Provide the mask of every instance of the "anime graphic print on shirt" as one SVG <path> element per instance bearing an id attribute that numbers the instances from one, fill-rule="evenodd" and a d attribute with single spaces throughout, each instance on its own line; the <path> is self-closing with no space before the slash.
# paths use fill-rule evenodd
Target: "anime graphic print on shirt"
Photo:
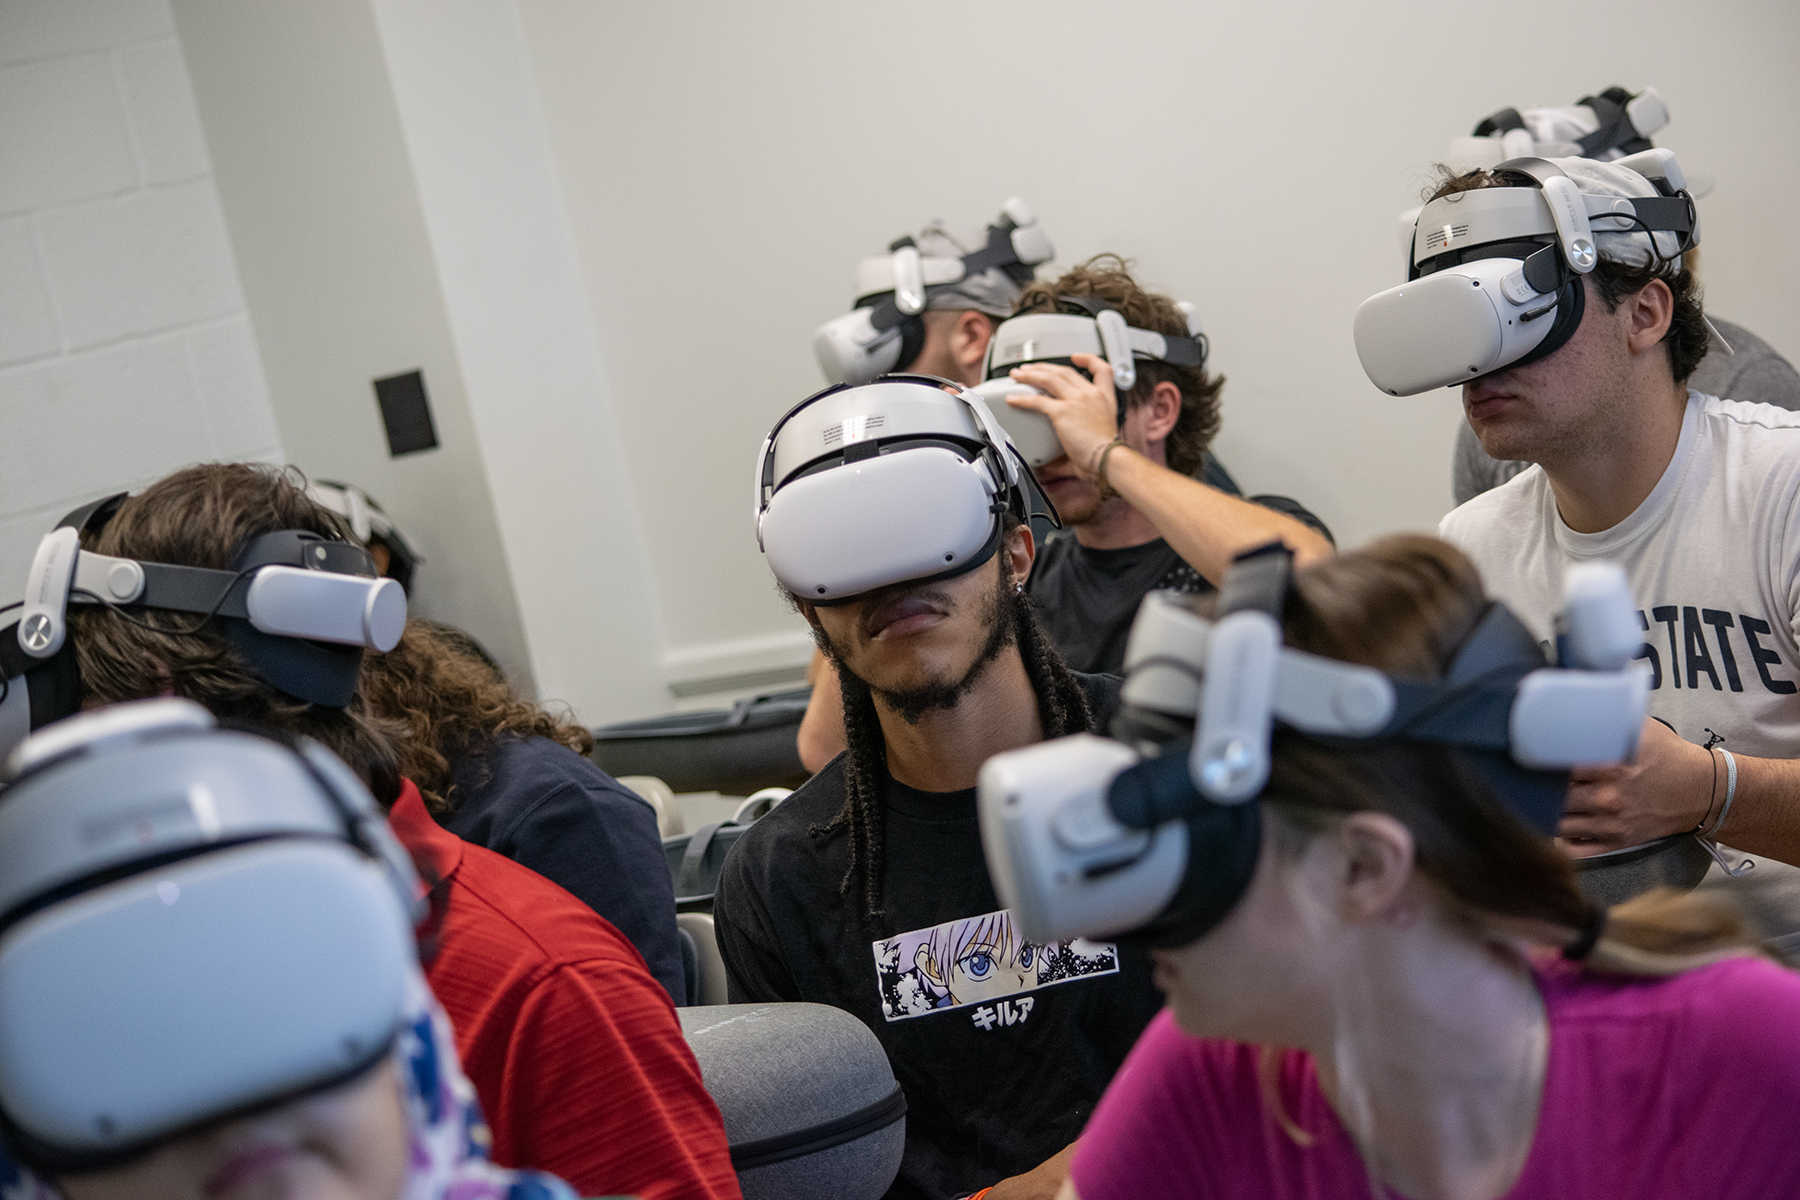
<path id="1" fill-rule="evenodd" d="M 1026 993 L 1058 984 L 1120 972 L 1116 946 L 1079 939 L 1068 942 L 1039 944 L 1024 940 L 1015 929 L 1012 914 L 1004 909 L 880 939 L 871 944 L 884 1016 L 889 1023 L 975 1004 L 974 1022 L 985 1030 L 1027 1021 L 1036 1001 Z"/>

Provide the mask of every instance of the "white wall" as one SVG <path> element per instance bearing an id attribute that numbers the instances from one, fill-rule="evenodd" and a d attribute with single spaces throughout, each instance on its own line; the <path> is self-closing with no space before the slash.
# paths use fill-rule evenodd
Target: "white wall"
<path id="1" fill-rule="evenodd" d="M 1228 384 L 1220 455 L 1249 489 L 1291 493 L 1319 511 L 1348 546 L 1387 530 L 1429 528 L 1450 505 L 1449 454 L 1460 406 L 1448 392 L 1400 401 L 1377 394 L 1357 366 L 1350 323 L 1358 302 L 1401 278 L 1395 223 L 1451 139 L 1500 106 L 1566 102 L 1613 84 L 1658 86 L 1675 120 L 1658 140 L 1719 181 L 1703 208 L 1708 303 L 1800 362 L 1800 225 L 1786 215 L 1799 188 L 1800 7 L 1787 0 L 1717 4 L 1529 0 L 1503 7 L 1422 0 L 1274 4 L 1041 0 L 669 5 L 520 0 L 652 556 L 672 664 L 730 660 L 748 647 L 805 649 L 772 589 L 748 528 L 748 478 L 756 445 L 776 416 L 821 383 L 807 347 L 812 328 L 848 304 L 852 264 L 932 216 L 979 226 L 1014 192 L 1034 204 L 1065 264 L 1107 249 L 1135 258 L 1147 283 L 1198 302 Z"/>
<path id="2" fill-rule="evenodd" d="M 281 458 L 281 446 L 168 0 L 5 0 L 0 3 L 0 603 L 16 596 L 37 541 L 54 520 L 86 499 L 145 483 L 192 461 Z"/>
<path id="3" fill-rule="evenodd" d="M 457 624 L 475 634 L 525 687 L 532 688 L 538 662 L 522 622 L 509 552 L 496 517 L 483 448 L 472 420 L 464 375 L 375 23 L 368 0 L 290 0 L 280 3 L 243 3 L 238 0 L 176 0 L 175 8 L 283 438 L 292 461 L 311 475 L 354 482 L 375 496 L 426 558 L 412 589 L 411 611 Z M 440 446 L 394 459 L 389 453 L 371 381 L 414 369 L 423 369 Z M 549 643 L 551 656 L 568 651 Z"/>

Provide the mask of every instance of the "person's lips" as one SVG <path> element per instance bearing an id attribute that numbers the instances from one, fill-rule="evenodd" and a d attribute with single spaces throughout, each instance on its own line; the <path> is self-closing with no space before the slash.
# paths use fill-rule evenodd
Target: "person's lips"
<path id="1" fill-rule="evenodd" d="M 866 623 L 867 634 L 873 640 L 882 640 L 907 636 L 934 626 L 948 616 L 945 609 L 923 596 L 915 594 L 897 597 L 878 606 L 870 615 Z"/>
<path id="2" fill-rule="evenodd" d="M 1079 486 L 1083 480 L 1071 470 L 1064 472 L 1046 473 L 1040 472 L 1038 476 L 1038 482 L 1045 491 L 1073 486 Z"/>
<path id="3" fill-rule="evenodd" d="M 1473 421 L 1483 420 L 1498 413 L 1518 396 L 1506 387 L 1504 382 L 1489 377 L 1478 380 L 1468 385 L 1465 394 L 1465 407 L 1468 417 Z"/>
<path id="4" fill-rule="evenodd" d="M 276 1142 L 259 1142 L 229 1156 L 207 1180 L 203 1190 L 208 1197 L 223 1197 L 228 1196 L 264 1175 L 282 1167 L 300 1152 L 294 1145 Z"/>

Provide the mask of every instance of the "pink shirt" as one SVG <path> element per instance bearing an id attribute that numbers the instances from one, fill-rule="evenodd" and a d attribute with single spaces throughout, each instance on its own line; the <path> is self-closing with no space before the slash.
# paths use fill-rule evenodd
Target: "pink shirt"
<path id="1" fill-rule="evenodd" d="M 1622 978 L 1585 972 L 1556 958 L 1535 966 L 1550 1026 L 1547 1078 L 1538 1125 L 1526 1165 L 1506 1200 L 1595 1197 L 1684 1199 L 1800 1197 L 1800 977 L 1763 959 L 1734 959 L 1665 979 Z M 1370 1186 L 1361 1158 L 1319 1087 L 1312 1057 L 1298 1050 L 1282 1052 L 1278 1085 L 1288 1116 L 1316 1137 L 1310 1149 L 1297 1145 L 1266 1110 L 1258 1081 L 1258 1046 L 1181 1034 L 1166 1010 L 1151 1023 L 1109 1088 L 1084 1132 L 1071 1172 L 1082 1200 L 1153 1196 L 1263 1200 L 1369 1200 Z"/>

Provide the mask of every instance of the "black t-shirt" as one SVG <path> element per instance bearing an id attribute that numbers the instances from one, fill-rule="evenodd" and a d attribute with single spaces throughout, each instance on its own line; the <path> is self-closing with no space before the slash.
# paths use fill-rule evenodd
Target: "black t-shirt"
<path id="1" fill-rule="evenodd" d="M 1201 595 L 1216 590 L 1215 585 L 1187 563 L 1161 538 L 1138 546 L 1100 551 L 1081 546 L 1072 532 L 1063 532 L 1044 543 L 1026 585 L 1050 638 L 1075 671 L 1115 674 L 1122 672 L 1129 631 L 1143 598 L 1154 589 Z M 1250 501 L 1293 517 L 1331 537 L 1323 523 L 1296 502 L 1280 496 L 1256 496 Z"/>
<path id="2" fill-rule="evenodd" d="M 558 884 L 618 928 L 642 955 L 651 973 L 679 1004 L 685 995 L 685 973 L 676 923 L 673 887 L 653 808 L 591 761 L 549 738 L 501 735 L 485 755 L 452 760 L 451 773 L 461 802 L 455 811 L 437 819 L 442 826 L 463 839 L 506 856 Z"/>
<path id="3" fill-rule="evenodd" d="M 715 921 L 733 1002 L 807 1001 L 831 1005 L 859 1017 L 879 1038 L 908 1100 L 907 1146 L 890 1198 L 961 1196 L 1039 1165 L 1077 1138 L 1105 1087 L 1160 1004 L 1147 957 L 1084 941 L 1049 946 L 1021 945 L 994 892 L 982 853 L 974 791 L 926 793 L 886 780 L 884 916 L 871 928 L 863 920 L 860 894 L 839 894 L 849 858 L 845 831 L 815 840 L 808 828 L 830 821 L 845 800 L 841 755 L 741 837 L 725 862 L 715 899 Z M 1089 676 L 1082 681 L 1102 722 L 1117 704 L 1118 680 Z"/>

